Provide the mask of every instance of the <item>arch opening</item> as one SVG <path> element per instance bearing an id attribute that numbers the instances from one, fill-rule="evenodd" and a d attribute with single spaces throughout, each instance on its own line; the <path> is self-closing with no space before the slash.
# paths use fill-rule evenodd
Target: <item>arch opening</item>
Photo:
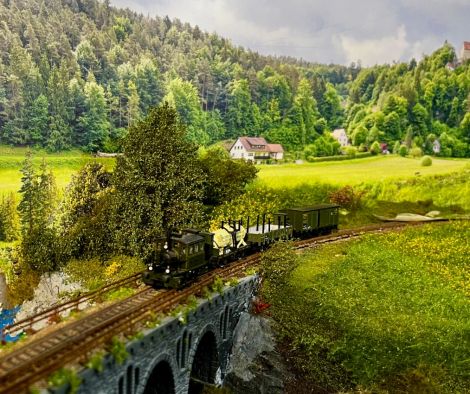
<path id="1" fill-rule="evenodd" d="M 217 371 L 219 367 L 219 360 L 216 339 L 214 333 L 208 331 L 203 336 L 199 343 L 193 360 L 190 379 L 188 394 L 196 394 L 203 393 L 205 387 L 214 385 Z"/>
<path id="2" fill-rule="evenodd" d="M 145 387 L 144 394 L 175 394 L 175 386 L 174 382 L 173 373 L 171 367 L 167 361 L 160 361 L 155 367 L 150 375 Z"/>

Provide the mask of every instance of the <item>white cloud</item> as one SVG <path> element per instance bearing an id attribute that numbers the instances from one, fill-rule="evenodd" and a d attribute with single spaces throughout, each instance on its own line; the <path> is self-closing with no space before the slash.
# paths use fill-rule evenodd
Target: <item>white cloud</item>
<path id="1" fill-rule="evenodd" d="M 412 55 L 419 58 L 422 53 L 430 53 L 447 40 L 459 47 L 463 40 L 470 40 L 468 29 L 468 16 L 470 12 L 470 0 L 363 0 L 359 1 L 343 0 L 257 0 L 110 0 L 114 5 L 133 9 L 146 15 L 167 15 L 198 26 L 203 30 L 217 33 L 236 44 L 267 54 L 298 56 L 311 61 L 348 64 L 359 59 L 365 64 L 385 63 L 395 60 L 408 61 Z"/>
<path id="2" fill-rule="evenodd" d="M 347 62 L 349 63 L 354 61 L 361 60 L 362 64 L 368 66 L 385 62 L 390 63 L 394 61 L 399 61 L 408 50 L 410 46 L 407 40 L 406 30 L 405 26 L 402 25 L 398 27 L 395 35 L 387 36 L 376 39 L 365 39 L 361 40 L 342 35 L 339 38 L 342 48 L 346 55 Z"/>

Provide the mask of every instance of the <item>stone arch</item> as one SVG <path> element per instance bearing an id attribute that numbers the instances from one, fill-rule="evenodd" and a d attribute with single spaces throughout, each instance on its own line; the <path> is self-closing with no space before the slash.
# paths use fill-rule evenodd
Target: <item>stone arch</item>
<path id="1" fill-rule="evenodd" d="M 217 372 L 220 367 L 218 344 L 218 338 L 215 332 L 217 332 L 211 327 L 207 327 L 202 332 L 197 343 L 192 359 L 188 394 L 192 394 L 201 393 L 205 384 L 211 385 L 215 383 Z"/>
<path id="2" fill-rule="evenodd" d="M 147 377 L 143 394 L 175 394 L 175 382 L 173 370 L 169 361 L 168 357 L 161 357 L 154 365 L 152 369 L 150 369 Z"/>

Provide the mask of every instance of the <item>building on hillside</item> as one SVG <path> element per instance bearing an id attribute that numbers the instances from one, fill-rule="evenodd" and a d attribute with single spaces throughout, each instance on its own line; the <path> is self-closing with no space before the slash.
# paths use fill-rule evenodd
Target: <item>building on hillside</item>
<path id="1" fill-rule="evenodd" d="M 283 155 L 284 151 L 282 145 L 278 144 L 268 144 L 264 138 L 260 137 L 239 137 L 230 149 L 230 156 L 235 159 L 239 159 L 243 158 L 247 160 L 256 162 L 258 164 L 270 159 L 279 160 L 283 159 Z"/>
<path id="2" fill-rule="evenodd" d="M 470 59 L 470 42 L 468 41 L 464 41 L 460 53 L 460 61 L 464 62 L 465 61 Z"/>
<path id="3" fill-rule="evenodd" d="M 345 129 L 336 129 L 331 133 L 333 138 L 334 138 L 340 143 L 341 147 L 345 147 L 350 145 L 350 143 L 347 135 Z"/>
<path id="4" fill-rule="evenodd" d="M 435 140 L 434 140 L 433 144 L 432 149 L 435 154 L 439 154 L 441 150 L 441 145 L 438 139 L 437 139 Z"/>

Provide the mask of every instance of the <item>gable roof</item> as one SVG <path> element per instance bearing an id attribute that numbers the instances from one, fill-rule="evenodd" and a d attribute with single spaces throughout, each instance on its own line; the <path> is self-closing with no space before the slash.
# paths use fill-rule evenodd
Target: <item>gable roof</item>
<path id="1" fill-rule="evenodd" d="M 470 42 L 468 41 L 464 41 L 463 46 L 465 50 L 470 50 Z"/>
<path id="2" fill-rule="evenodd" d="M 241 144 L 242 144 L 246 151 L 251 152 L 255 151 L 256 152 L 279 153 L 284 152 L 282 145 L 278 144 L 268 144 L 265 138 L 261 137 L 239 137 L 238 140 L 231 146 L 233 147 L 239 139 Z"/>
<path id="3" fill-rule="evenodd" d="M 284 152 L 283 148 L 281 144 L 268 144 L 268 151 L 272 153 L 280 153 Z"/>
<path id="4" fill-rule="evenodd" d="M 268 145 L 265 139 L 261 137 L 239 137 L 239 139 L 241 143 L 247 151 L 266 151 L 266 146 Z"/>

